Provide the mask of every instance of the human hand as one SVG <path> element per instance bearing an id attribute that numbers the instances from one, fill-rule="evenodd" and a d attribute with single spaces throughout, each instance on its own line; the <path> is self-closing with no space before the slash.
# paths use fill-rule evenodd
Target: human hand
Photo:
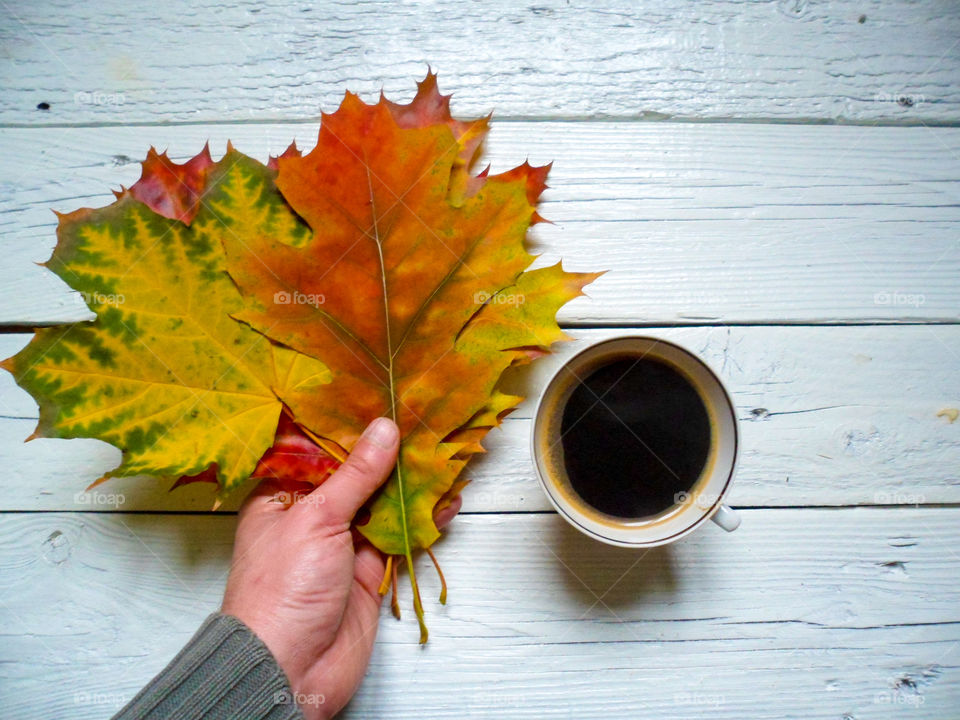
<path id="1" fill-rule="evenodd" d="M 371 422 L 347 459 L 324 483 L 289 504 L 275 501 L 282 488 L 268 479 L 251 492 L 240 511 L 233 560 L 221 611 L 240 619 L 267 645 L 286 674 L 306 719 L 329 718 L 344 707 L 357 689 L 368 664 L 375 639 L 381 601 L 378 590 L 385 568 L 382 554 L 350 528 L 355 513 L 391 473 L 397 458 L 399 435 L 396 425 L 386 417 Z M 460 498 L 435 516 L 438 527 L 448 522 L 460 508 Z"/>

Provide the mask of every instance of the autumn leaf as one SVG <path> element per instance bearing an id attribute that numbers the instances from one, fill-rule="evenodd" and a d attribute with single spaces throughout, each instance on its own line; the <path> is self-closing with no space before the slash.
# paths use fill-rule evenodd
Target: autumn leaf
<path id="1" fill-rule="evenodd" d="M 254 479 L 271 480 L 279 488 L 292 491 L 298 489 L 304 484 L 314 487 L 321 484 L 341 463 L 327 453 L 296 424 L 286 413 L 282 412 L 273 443 L 260 459 L 250 477 Z M 170 490 L 190 484 L 199 482 L 218 485 L 217 466 L 211 466 L 199 474 L 179 477 Z"/>
<path id="2" fill-rule="evenodd" d="M 143 164 L 141 177 L 127 192 L 155 212 L 165 217 L 190 223 L 200 208 L 202 196 L 206 188 L 207 174 L 214 164 L 209 152 L 209 147 L 205 146 L 202 151 L 185 163 L 179 164 L 173 162 L 165 153 L 159 153 L 151 147 Z M 122 197 L 123 191 L 117 197 Z"/>
<path id="3" fill-rule="evenodd" d="M 146 474 L 217 484 L 222 496 L 248 477 L 269 477 L 282 486 L 322 482 L 347 455 L 368 422 L 381 415 L 393 417 L 402 432 L 399 460 L 391 478 L 369 504 L 359 531 L 387 556 L 384 590 L 389 586 L 401 561 L 407 563 L 422 642 L 427 638 L 413 555 L 438 539 L 434 513 L 451 503 L 467 482 L 460 473 L 493 427 L 523 399 L 499 387 L 506 369 L 549 353 L 552 343 L 567 339 L 555 321 L 556 311 L 599 274 L 566 272 L 558 265 L 530 270 L 534 258 L 523 246 L 529 226 L 542 220 L 536 211 L 549 168 L 524 164 L 500 174 L 472 170 L 489 128 L 489 117 L 467 122 L 453 118 L 431 72 L 410 104 L 381 101 L 370 106 L 348 92 L 339 110 L 323 116 L 317 146 L 304 156 L 294 145 L 264 165 L 231 148 L 215 163 L 206 149 L 182 165 L 151 148 L 138 181 L 106 208 L 80 210 L 60 217 L 57 247 L 47 266 L 83 295 L 97 319 L 38 331 L 30 345 L 2 364 L 39 401 L 40 417 L 35 437 L 91 437 L 109 442 L 123 451 L 122 464 L 101 478 Z"/>
<path id="4" fill-rule="evenodd" d="M 60 217 L 57 248 L 46 266 L 83 294 L 97 320 L 38 330 L 28 347 L 2 364 L 40 403 L 40 420 L 34 436 L 99 438 L 123 450 L 123 462 L 103 478 L 144 474 L 186 476 L 215 465 L 218 482 L 226 492 L 251 475 L 260 459 L 273 442 L 282 406 L 276 393 L 295 388 L 304 391 L 330 380 L 324 364 L 275 344 L 229 316 L 243 308 L 243 299 L 224 270 L 222 239 L 232 224 L 255 223 L 262 228 L 282 228 L 295 238 L 297 223 L 272 185 L 272 171 L 232 150 L 216 165 L 199 164 L 207 190 L 186 204 L 166 202 L 158 191 L 150 199 L 159 209 L 180 218 L 191 217 L 191 225 L 156 214 L 132 192 L 123 192 L 114 204 L 99 210 L 84 209 Z M 236 202 L 257 181 L 264 190 L 256 202 Z M 164 160 L 153 153 L 145 165 L 145 178 Z M 230 213 L 228 224 L 220 216 Z"/>
<path id="5" fill-rule="evenodd" d="M 300 424 L 349 451 L 368 422 L 383 414 L 395 419 L 403 436 L 395 473 L 372 503 L 370 521 L 359 529 L 377 548 L 407 561 L 423 641 L 427 638 L 412 557 L 416 549 L 428 548 L 440 535 L 432 519 L 433 508 L 448 491 L 490 425 L 469 425 L 476 416 L 499 418 L 520 399 L 495 391 L 504 369 L 547 351 L 552 343 L 566 338 L 554 320 L 557 309 L 597 275 L 566 273 L 559 266 L 524 272 L 534 259 L 523 246 L 549 168 L 523 165 L 503 174 L 470 176 L 470 161 L 486 130 L 486 121 L 454 122 L 436 88 L 435 77 L 429 75 L 409 107 L 383 100 L 370 106 L 348 92 L 338 112 L 323 115 L 317 145 L 308 155 L 279 158 L 277 188 L 314 235 L 301 247 L 266 233 L 224 239 L 229 272 L 250 302 L 236 316 L 277 342 L 322 361 L 330 370 L 331 383 L 304 391 L 293 387 L 278 393 Z"/>

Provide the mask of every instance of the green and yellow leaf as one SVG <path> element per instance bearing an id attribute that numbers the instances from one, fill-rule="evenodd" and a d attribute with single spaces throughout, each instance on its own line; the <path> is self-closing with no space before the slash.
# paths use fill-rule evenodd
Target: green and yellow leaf
<path id="1" fill-rule="evenodd" d="M 58 245 L 47 266 L 82 294 L 96 317 L 95 321 L 39 330 L 28 347 L 2 364 L 40 403 L 40 420 L 34 437 L 99 438 L 123 450 L 123 462 L 104 477 L 139 475 L 191 475 L 215 463 L 220 484 L 227 491 L 251 475 L 259 458 L 272 445 L 282 405 L 275 394 L 281 390 L 307 391 L 329 381 L 329 374 L 321 362 L 276 345 L 230 316 L 242 310 L 243 300 L 224 269 L 222 239 L 234 226 L 252 223 L 262 228 L 281 231 L 292 241 L 305 233 L 272 185 L 272 171 L 233 151 L 211 169 L 206 193 L 190 225 L 158 215 L 128 192 L 107 208 L 79 211 L 60 217 Z M 252 187 L 260 188 L 256 202 L 247 203 Z"/>

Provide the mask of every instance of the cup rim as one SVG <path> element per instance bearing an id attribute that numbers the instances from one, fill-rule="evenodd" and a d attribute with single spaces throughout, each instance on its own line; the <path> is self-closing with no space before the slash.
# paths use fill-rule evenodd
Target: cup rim
<path id="1" fill-rule="evenodd" d="M 530 435 L 530 451 L 538 481 L 549 501 L 561 517 L 584 534 L 609 545 L 634 548 L 662 546 L 678 540 L 692 532 L 715 514 L 729 493 L 739 460 L 740 448 L 740 432 L 735 405 L 729 391 L 716 372 L 703 360 L 690 350 L 675 342 L 650 335 L 631 334 L 616 336 L 595 342 L 582 349 L 562 363 L 549 378 L 539 393 L 535 404 Z M 666 536 L 652 539 L 631 541 L 610 537 L 585 524 L 565 507 L 555 496 L 550 485 L 545 478 L 546 471 L 542 466 L 537 444 L 541 408 L 545 398 L 561 372 L 584 354 L 595 351 L 606 344 L 625 341 L 645 341 L 668 346 L 690 360 L 706 372 L 722 395 L 725 405 L 731 420 L 733 447 L 730 461 L 722 487 L 709 507 L 705 508 L 689 525 Z M 623 528 L 627 531 L 636 531 L 638 535 L 645 529 L 641 527 Z"/>

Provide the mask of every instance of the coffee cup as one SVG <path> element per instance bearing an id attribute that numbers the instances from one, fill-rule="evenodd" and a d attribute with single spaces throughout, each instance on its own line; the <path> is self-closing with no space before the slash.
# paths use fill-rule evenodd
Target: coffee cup
<path id="1" fill-rule="evenodd" d="M 536 407 L 531 438 L 533 460 L 541 486 L 561 517 L 588 536 L 615 546 L 652 547 L 677 541 L 710 520 L 729 532 L 739 527 L 740 517 L 723 502 L 731 489 L 739 451 L 739 433 L 734 404 L 720 379 L 699 357 L 675 343 L 649 336 L 622 336 L 598 342 L 566 360 L 544 387 Z"/>

